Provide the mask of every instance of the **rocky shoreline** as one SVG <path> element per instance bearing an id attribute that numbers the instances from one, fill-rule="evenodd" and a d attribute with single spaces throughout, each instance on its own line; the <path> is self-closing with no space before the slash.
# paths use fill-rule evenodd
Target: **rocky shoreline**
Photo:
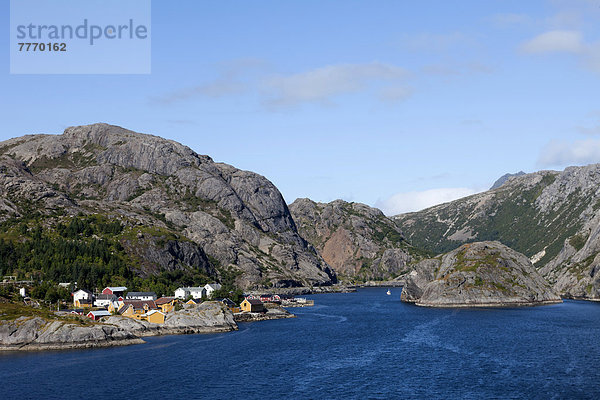
<path id="1" fill-rule="evenodd" d="M 145 343 L 142 337 L 179 334 L 217 333 L 233 331 L 238 329 L 230 310 L 218 302 L 206 302 L 199 305 L 187 307 L 168 316 L 164 324 L 155 324 L 120 316 L 112 316 L 100 323 L 93 323 L 89 326 L 63 320 L 49 320 L 39 317 L 20 317 L 11 321 L 0 321 L 0 351 L 26 351 L 80 349 L 128 345 Z"/>
<path id="2" fill-rule="evenodd" d="M 262 294 L 266 292 L 271 292 L 280 295 L 305 295 L 312 294 L 335 293 L 350 293 L 356 291 L 356 286 L 338 285 L 332 285 L 330 286 L 322 286 L 308 287 L 302 286 L 298 287 L 276 288 L 267 289 L 259 290 L 250 290 L 246 292 L 249 294 L 258 295 Z"/>
<path id="3" fill-rule="evenodd" d="M 266 304 L 267 312 L 265 313 L 243 312 L 234 314 L 234 318 L 235 322 L 253 322 L 278 319 L 296 318 L 296 316 L 283 308 L 277 305 L 273 304 Z"/>
<path id="4" fill-rule="evenodd" d="M 360 287 L 403 287 L 405 282 L 404 279 L 403 280 L 399 280 L 377 281 L 368 281 L 363 284 L 357 286 Z"/>
<path id="5" fill-rule="evenodd" d="M 436 303 L 418 302 L 414 302 L 415 306 L 434 308 L 501 308 L 524 307 L 532 307 L 557 304 L 562 303 L 562 300 L 548 300 L 546 301 L 517 301 L 495 302 L 487 302 L 459 303 Z"/>

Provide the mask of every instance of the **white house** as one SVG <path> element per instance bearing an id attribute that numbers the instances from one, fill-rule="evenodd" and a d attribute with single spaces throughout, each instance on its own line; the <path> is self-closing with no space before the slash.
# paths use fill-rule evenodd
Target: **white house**
<path id="1" fill-rule="evenodd" d="M 183 299 L 187 298 L 190 294 L 188 288 L 184 288 L 183 287 L 176 289 L 174 293 L 175 298 L 182 299 Z"/>
<path id="2" fill-rule="evenodd" d="M 214 291 L 219 290 L 223 287 L 220 284 L 216 283 L 212 283 L 204 286 L 204 288 L 206 291 L 206 296 L 209 298 L 211 298 Z"/>
<path id="3" fill-rule="evenodd" d="M 154 301 L 158 298 L 157 297 L 156 293 L 152 292 L 128 292 L 125 298 L 127 300 L 137 300 L 150 301 Z"/>
<path id="4" fill-rule="evenodd" d="M 92 306 L 93 298 L 93 294 L 89 291 L 84 289 L 80 289 L 73 293 L 73 302 L 76 308 L 77 307 L 90 307 Z"/>
<path id="5" fill-rule="evenodd" d="M 206 297 L 207 293 L 205 287 L 180 287 L 175 292 L 175 297 L 181 299 L 185 299 L 189 296 L 195 299 Z"/>
<path id="6" fill-rule="evenodd" d="M 91 301 L 92 299 L 92 293 L 89 291 L 84 289 L 80 289 L 73 293 L 73 298 L 74 302 L 78 300 L 87 300 Z"/>
<path id="7" fill-rule="evenodd" d="M 117 300 L 117 296 L 113 294 L 99 294 L 94 297 L 93 305 L 96 307 L 105 307 L 107 308 L 111 302 L 113 302 Z"/>
<path id="8" fill-rule="evenodd" d="M 26 297 L 26 289 L 24 287 L 20 287 L 22 288 L 19 288 L 19 293 L 21 297 Z"/>

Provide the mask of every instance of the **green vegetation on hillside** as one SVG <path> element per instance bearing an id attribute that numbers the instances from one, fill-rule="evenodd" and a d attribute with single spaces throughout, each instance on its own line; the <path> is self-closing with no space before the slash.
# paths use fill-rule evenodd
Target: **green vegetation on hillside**
<path id="1" fill-rule="evenodd" d="M 399 223 L 404 232 L 414 246 L 424 248 L 439 254 L 452 250 L 464 243 L 488 240 L 492 241 L 496 240 L 530 257 L 545 249 L 545 256 L 537 263 L 542 266 L 556 256 L 562 248 L 565 240 L 574 236 L 581 227 L 580 215 L 589 205 L 589 200 L 578 191 L 571 193 L 558 209 L 542 213 L 535 203 L 543 190 L 555 181 L 557 175 L 549 172 L 537 184 L 526 189 L 516 190 L 512 187 L 490 192 L 493 198 L 488 209 L 482 210 L 478 201 L 460 200 L 428 210 L 412 214 L 405 219 L 415 220 L 410 224 Z M 462 240 L 453 240 L 448 237 L 463 229 L 472 233 L 474 238 Z M 575 237 L 572 244 L 575 248 L 581 248 L 583 238 Z"/>
<path id="2" fill-rule="evenodd" d="M 136 233 L 145 227 L 126 230 L 122 223 L 99 215 L 75 217 L 56 222 L 38 217 L 34 219 L 13 219 L 0 224 L 0 275 L 14 275 L 21 279 L 32 280 L 37 283 L 32 294 L 35 298 L 53 301 L 67 297 L 68 292 L 62 294 L 55 284 L 59 282 L 77 282 L 79 288 L 87 288 L 91 290 L 111 285 L 124 285 L 132 289 L 154 291 L 159 294 L 170 294 L 180 285 L 191 285 L 214 280 L 202 272 L 190 268 L 171 271 L 164 270 L 143 279 L 134 273 L 134 269 L 141 261 L 127 253 L 120 240 L 136 240 Z M 173 240 L 179 237 L 173 233 L 149 226 L 147 231 L 157 236 L 159 246 L 161 240 Z"/>

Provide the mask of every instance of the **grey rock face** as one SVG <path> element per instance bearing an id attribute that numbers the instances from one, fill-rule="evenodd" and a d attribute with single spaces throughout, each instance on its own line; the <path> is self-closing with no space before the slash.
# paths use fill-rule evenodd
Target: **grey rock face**
<path id="1" fill-rule="evenodd" d="M 39 317 L 30 318 L 22 317 L 12 321 L 0 321 L 0 350 L 44 350 L 78 348 L 97 347 L 143 343 L 143 341 L 129 331 L 114 326 L 106 325 L 81 326 L 60 321 L 49 322 Z"/>
<path id="2" fill-rule="evenodd" d="M 422 257 L 406 242 L 399 228 L 379 210 L 360 203 L 350 203 L 340 200 L 325 204 L 312 201 L 308 199 L 298 199 L 289 207 L 301 235 L 309 241 L 319 252 L 330 266 L 341 276 L 366 280 L 381 280 L 395 278 L 408 272 L 410 263 Z"/>
<path id="3" fill-rule="evenodd" d="M 540 272 L 553 284 L 555 289 L 564 297 L 579 299 L 589 299 L 596 300 L 600 299 L 600 213 L 596 213 L 583 227 L 577 234 L 565 240 L 561 252 L 552 260 L 541 268 Z"/>
<path id="4" fill-rule="evenodd" d="M 229 268 L 237 274 L 237 284 L 243 287 L 329 285 L 336 282 L 335 273 L 298 233 L 290 212 L 277 188 L 265 178 L 255 173 L 239 170 L 229 165 L 214 162 L 210 157 L 198 154 L 181 144 L 155 136 L 140 134 L 107 123 L 67 128 L 62 135 L 29 135 L 0 143 L 0 198 L 0 219 L 20 215 L 25 203 L 32 204 L 48 216 L 55 210 L 63 210 L 72 215 L 79 213 L 100 213 L 121 218 L 130 223 L 167 229 L 192 241 L 193 245 L 183 241 L 138 250 L 136 254 L 143 255 L 148 262 L 139 274 L 143 275 L 161 269 L 187 265 L 209 272 L 208 258 L 212 257 L 222 268 Z"/>
<path id="5" fill-rule="evenodd" d="M 141 268 L 136 271 L 138 275 L 144 277 L 158 273 L 162 270 L 171 271 L 191 267 L 195 270 L 203 272 L 208 276 L 214 276 L 216 271 L 209 261 L 206 255 L 200 246 L 193 242 L 170 240 L 163 244 L 161 243 L 160 239 L 144 236 L 133 242 L 123 241 L 129 253 L 135 255 L 142 261 Z"/>
<path id="6" fill-rule="evenodd" d="M 423 261 L 409 274 L 400 298 L 406 302 L 411 302 L 421 306 L 442 307 L 510 306 L 519 305 L 536 305 L 562 302 L 550 285 L 536 270 L 527 257 L 497 242 L 479 242 L 465 245 L 437 258 Z"/>

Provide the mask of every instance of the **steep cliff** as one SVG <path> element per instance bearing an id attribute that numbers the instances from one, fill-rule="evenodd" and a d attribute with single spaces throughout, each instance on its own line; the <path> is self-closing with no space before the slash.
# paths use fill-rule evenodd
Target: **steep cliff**
<path id="1" fill-rule="evenodd" d="M 409 265 L 423 258 L 423 253 L 412 247 L 405 239 L 399 228 L 379 210 L 360 203 L 350 203 L 338 200 L 326 204 L 315 202 L 309 199 L 298 199 L 289 207 L 301 235 L 309 241 L 320 253 L 325 260 L 336 272 L 341 277 L 361 281 L 394 279 L 407 273 L 410 269 Z"/>

